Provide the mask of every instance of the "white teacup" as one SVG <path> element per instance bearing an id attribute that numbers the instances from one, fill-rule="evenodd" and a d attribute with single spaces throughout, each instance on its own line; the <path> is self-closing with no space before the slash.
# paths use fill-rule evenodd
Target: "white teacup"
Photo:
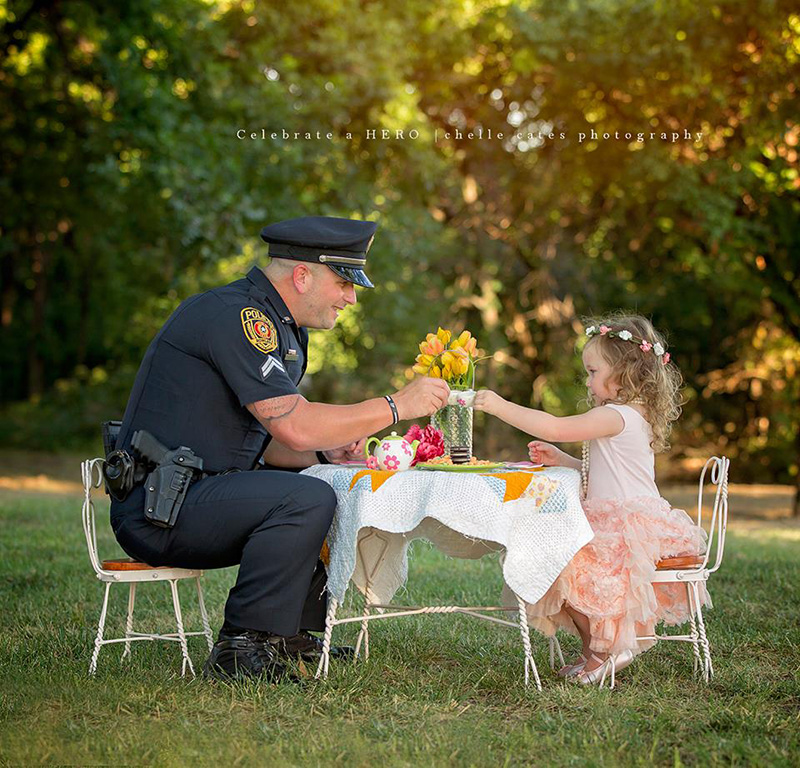
<path id="1" fill-rule="evenodd" d="M 460 405 L 464 407 L 472 407 L 475 397 L 476 392 L 471 389 L 469 390 L 451 390 L 448 399 L 448 405 Z"/>

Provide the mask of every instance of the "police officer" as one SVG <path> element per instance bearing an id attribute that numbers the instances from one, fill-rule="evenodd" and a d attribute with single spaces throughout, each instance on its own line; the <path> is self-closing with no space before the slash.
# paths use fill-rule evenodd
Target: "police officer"
<path id="1" fill-rule="evenodd" d="M 311 403 L 296 389 L 306 369 L 308 328 L 332 329 L 341 310 L 356 302 L 355 285 L 374 287 L 363 270 L 376 227 L 373 222 L 326 217 L 305 217 L 269 225 L 261 231 L 271 259 L 266 269 L 252 268 L 245 278 L 187 299 L 170 316 L 147 350 L 133 386 L 116 447 L 127 451 L 136 430 L 146 430 L 169 449 L 185 445 L 203 460 L 203 472 L 189 487 L 174 527 L 155 526 L 145 517 L 143 485 L 138 484 L 123 501 L 111 500 L 111 523 L 118 541 L 128 554 L 151 565 L 209 569 L 239 565 L 238 577 L 225 605 L 225 621 L 205 668 L 207 676 L 279 676 L 286 656 L 319 657 L 321 641 L 309 632 L 324 629 L 325 605 L 317 559 L 336 507 L 335 493 L 323 480 L 262 466 L 293 468 L 360 457 L 365 437 L 401 420 L 424 417 L 446 404 L 449 389 L 443 381 L 421 377 L 397 392 L 350 405 Z"/>

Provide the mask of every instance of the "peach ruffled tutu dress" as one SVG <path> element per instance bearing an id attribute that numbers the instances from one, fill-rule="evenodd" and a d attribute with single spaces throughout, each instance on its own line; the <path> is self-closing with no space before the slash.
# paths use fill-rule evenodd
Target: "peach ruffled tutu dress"
<path id="1" fill-rule="evenodd" d="M 653 645 L 653 641 L 636 641 L 637 636 L 652 635 L 658 623 L 679 624 L 689 619 L 686 589 L 683 584 L 651 584 L 656 562 L 665 557 L 704 553 L 707 537 L 684 510 L 674 509 L 659 494 L 654 477 L 654 456 L 650 444 L 651 434 L 649 424 L 639 412 L 631 406 L 610 404 L 625 420 L 624 430 L 616 436 L 591 441 L 589 483 L 584 509 L 596 537 L 578 552 L 544 596 L 527 610 L 530 625 L 551 636 L 559 626 L 577 635 L 573 621 L 564 610 L 565 602 L 589 618 L 594 652 L 617 654 L 629 649 L 638 654 Z M 711 605 L 704 584 L 699 592 L 703 605 Z"/>

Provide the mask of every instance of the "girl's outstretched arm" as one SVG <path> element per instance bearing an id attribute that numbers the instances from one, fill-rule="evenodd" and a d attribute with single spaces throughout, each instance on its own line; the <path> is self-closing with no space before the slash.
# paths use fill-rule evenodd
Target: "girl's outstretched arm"
<path id="1" fill-rule="evenodd" d="M 531 409 L 509 402 L 491 390 L 481 390 L 476 393 L 473 407 L 496 416 L 507 423 L 529 434 L 551 442 L 574 442 L 618 435 L 624 427 L 624 419 L 615 409 L 599 406 L 584 414 L 566 417 L 557 417 L 540 410 Z"/>

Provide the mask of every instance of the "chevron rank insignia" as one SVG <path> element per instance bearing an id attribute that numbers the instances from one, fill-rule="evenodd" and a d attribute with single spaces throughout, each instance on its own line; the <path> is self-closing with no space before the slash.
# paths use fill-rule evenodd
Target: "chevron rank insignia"
<path id="1" fill-rule="evenodd" d="M 268 357 L 267 359 L 261 367 L 262 378 L 267 379 L 274 370 L 279 370 L 285 373 L 285 369 L 280 360 L 273 357 Z"/>

